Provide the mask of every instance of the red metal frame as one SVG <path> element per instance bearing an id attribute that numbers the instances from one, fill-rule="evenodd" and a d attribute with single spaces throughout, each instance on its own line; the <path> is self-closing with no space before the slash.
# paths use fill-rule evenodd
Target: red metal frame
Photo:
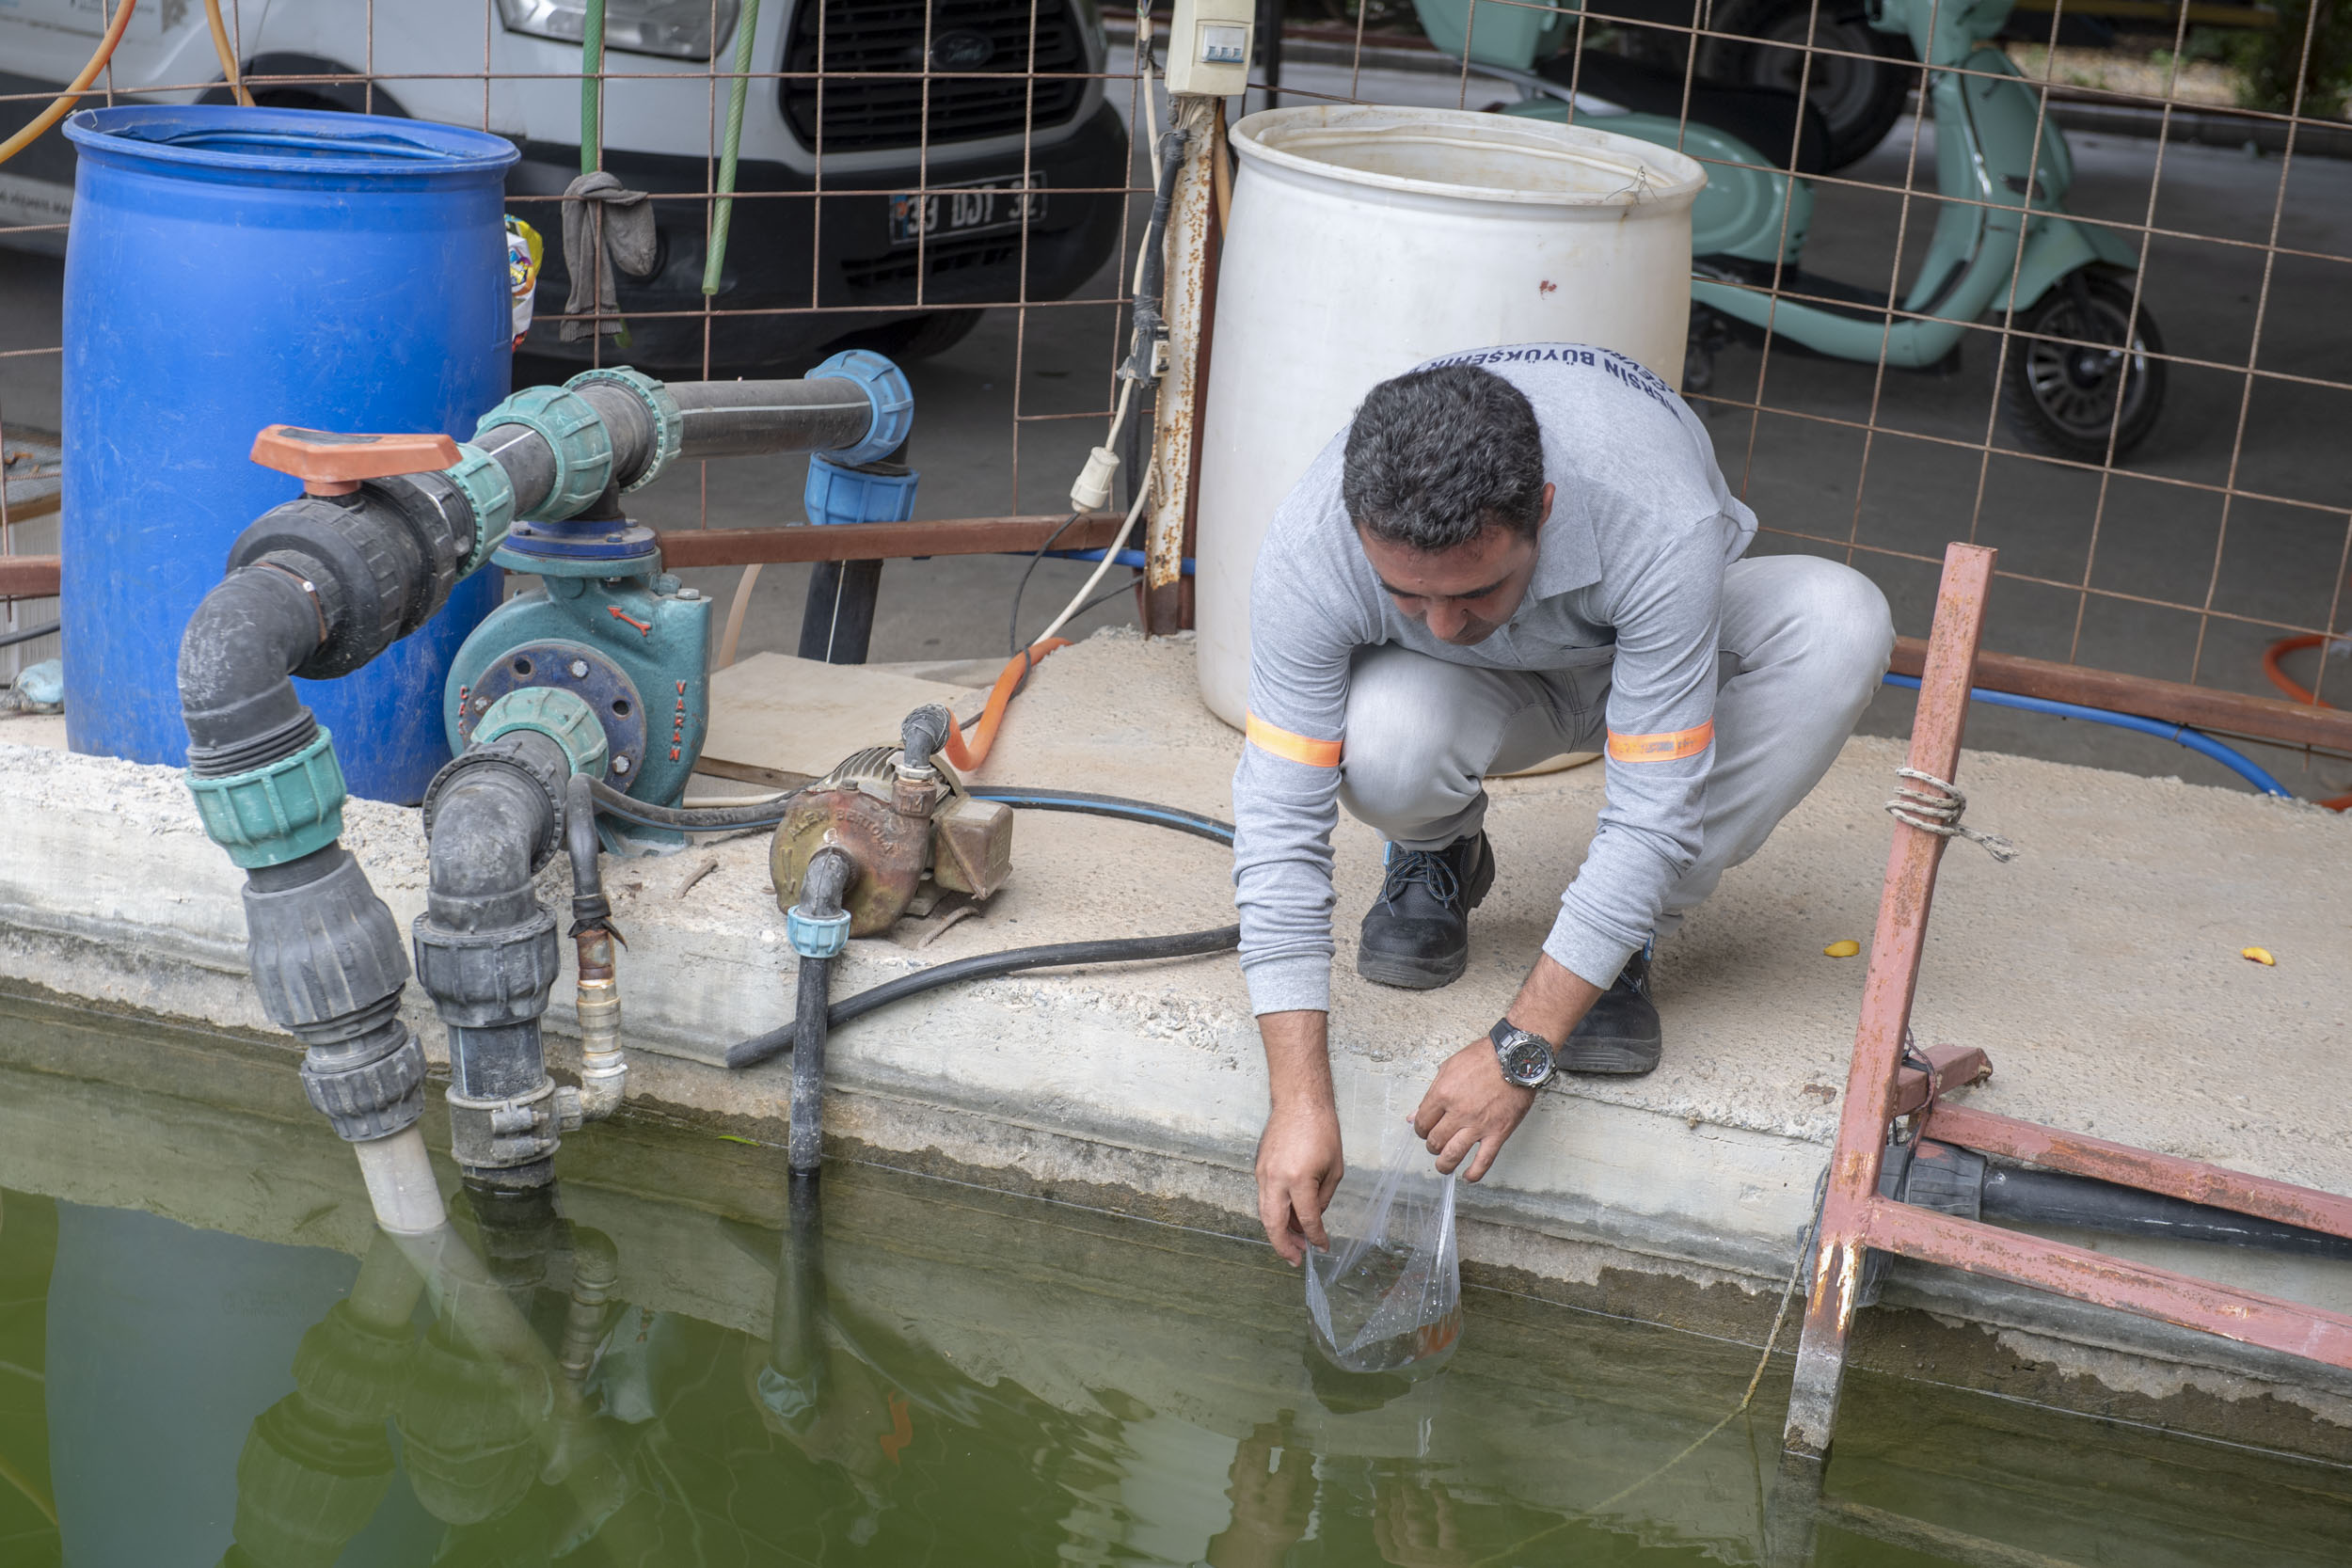
<path id="1" fill-rule="evenodd" d="M 1829 1449 L 1864 1256 L 1872 1249 L 1991 1276 L 2352 1370 L 2352 1318 L 1898 1202 L 1878 1194 L 1883 1154 L 1893 1120 L 1924 1110 L 1922 1137 L 2352 1238 L 2352 1199 L 1951 1104 L 1939 1096 L 1986 1071 L 1980 1052 L 1930 1051 L 1931 1074 L 1900 1066 L 1944 838 L 1899 822 L 1887 868 L 1856 1039 L 1828 1181 L 1784 1446 L 1790 1454 L 1818 1459 Z M 1910 768 L 1945 780 L 1955 779 L 1994 551 L 1954 543 L 1947 553 L 1909 756 Z"/>

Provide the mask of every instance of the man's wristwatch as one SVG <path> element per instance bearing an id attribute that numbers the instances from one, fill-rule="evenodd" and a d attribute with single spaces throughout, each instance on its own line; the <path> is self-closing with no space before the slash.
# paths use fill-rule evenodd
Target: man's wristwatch
<path id="1" fill-rule="evenodd" d="M 1488 1034 L 1505 1080 L 1529 1090 L 1539 1087 L 1554 1074 L 1554 1045 L 1542 1037 L 1513 1025 L 1506 1017 L 1498 1021 Z"/>

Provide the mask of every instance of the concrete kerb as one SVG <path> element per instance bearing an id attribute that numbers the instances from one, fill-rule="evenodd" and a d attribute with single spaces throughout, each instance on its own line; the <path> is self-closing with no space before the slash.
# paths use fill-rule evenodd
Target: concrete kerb
<path id="1" fill-rule="evenodd" d="M 1918 1010 L 1922 1038 L 1984 1046 L 1997 1068 L 1979 1104 L 2338 1191 L 2352 1190 L 2352 1159 L 2330 1121 L 2351 1086 L 2340 976 L 2351 953 L 2328 879 L 2352 827 L 2316 807 L 1975 752 L 1963 765 L 1977 820 L 2026 847 L 2010 868 L 1959 850 L 1949 859 Z M 1673 1321 L 1693 1291 L 1717 1303 L 1711 1325 L 1760 1338 L 1787 1270 L 1828 1140 L 1863 971 L 1820 954 L 1836 937 L 1867 938 L 1889 831 L 1880 811 L 1897 747 L 1855 740 L 1820 790 L 1661 955 L 1669 1062 L 1649 1080 L 1566 1083 L 1545 1096 L 1486 1184 L 1463 1190 L 1466 1260 L 1558 1297 Z M 1237 969 L 1227 959 L 1018 977 L 930 994 L 841 1030 L 833 1043 L 829 1136 L 877 1162 L 1248 1232 L 1263 1071 Z M 0 745 L 12 822 L 0 870 L 0 980 L 167 1017 L 265 1032 L 243 973 L 239 876 L 202 834 L 176 771 Z M 612 863 L 606 879 L 623 932 L 624 1037 L 635 1055 L 634 1100 L 758 1138 L 780 1137 L 785 1064 L 730 1076 L 709 1066 L 728 1043 L 789 1015 L 793 969 L 757 835 L 665 859 Z M 1368 1164 L 1379 1115 L 1415 1099 L 1433 1066 L 1492 1022 L 1582 853 L 1601 784 L 1597 768 L 1498 784 L 1491 822 L 1504 867 L 1466 979 L 1438 994 L 1387 992 L 1352 975 L 1352 923 L 1377 883 L 1377 844 L 1351 821 L 1340 831 L 1336 1042 L 1351 1148 Z M 1223 815 L 1237 740 L 1198 706 L 1186 644 L 1103 635 L 1041 665 L 1001 737 L 989 780 L 1128 793 Z M 1230 884 L 1217 848 L 1126 824 L 1025 814 L 1017 829 L 1015 880 L 983 915 L 940 931 L 852 943 L 843 990 L 968 953 L 1107 932 L 1187 929 L 1230 919 Z M 2221 1374 L 2330 1404 L 2352 1382 L 2229 1344 L 1939 1272 L 1899 1269 L 1889 1298 L 2021 1336 L 2131 1354 L 2185 1387 Z M 345 837 L 401 921 L 421 909 L 425 858 L 414 811 L 353 800 Z M 2187 1259 L 2109 1240 L 2102 1246 L 2343 1309 L 2352 1304 L 2352 1271 L 2251 1252 Z M 412 987 L 410 1017 L 437 1061 L 442 1031 Z M 2282 955 L 2276 971 L 2236 958 L 2254 940 Z M 565 895 L 558 864 L 539 891 L 552 908 Z M 2256 1038 L 2218 1039 L 2217 1020 L 2235 1020 Z M 565 983 L 548 1022 L 570 1029 Z"/>

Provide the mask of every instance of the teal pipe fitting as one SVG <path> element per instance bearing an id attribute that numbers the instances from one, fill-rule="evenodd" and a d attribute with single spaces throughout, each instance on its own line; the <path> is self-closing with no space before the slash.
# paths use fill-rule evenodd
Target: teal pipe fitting
<path id="1" fill-rule="evenodd" d="M 342 832 L 342 805 L 348 791 L 332 746 L 330 731 L 321 725 L 311 741 L 295 752 L 251 770 L 219 777 L 189 776 L 187 781 L 207 834 L 227 851 L 233 863 L 244 869 L 284 864 L 333 845 Z"/>
<path id="2" fill-rule="evenodd" d="M 676 401 L 664 383 L 628 367 L 596 368 L 574 376 L 564 385 L 572 391 L 591 384 L 615 386 L 637 397 L 645 407 L 655 437 L 655 451 L 644 470 L 632 481 L 622 487 L 625 495 L 652 483 L 675 461 L 682 450 L 683 416 Z"/>
<path id="3" fill-rule="evenodd" d="M 809 523 L 818 525 L 912 521 L 919 474 L 908 468 L 894 472 L 848 467 L 826 454 L 812 455 L 804 489 L 804 503 Z M 882 464 L 883 469 L 899 467 Z"/>
<path id="4" fill-rule="evenodd" d="M 577 393 L 562 388 L 539 387 L 514 393 L 483 417 L 476 429 L 477 439 L 497 424 L 518 424 L 539 435 L 554 455 L 556 476 L 548 497 L 524 519 L 554 522 L 580 513 L 602 494 L 611 480 L 613 458 L 611 438 L 595 408 Z"/>
<path id="5" fill-rule="evenodd" d="M 837 464 L 850 467 L 885 458 L 906 441 L 914 418 L 914 395 L 904 372 L 888 357 L 869 350 L 852 349 L 833 356 L 807 372 L 806 379 L 844 378 L 859 385 L 867 393 L 873 415 L 865 437 L 854 445 L 826 453 Z"/>
<path id="6" fill-rule="evenodd" d="M 787 937 L 796 953 L 803 958 L 836 958 L 844 952 L 849 939 L 851 916 L 846 911 L 831 916 L 808 915 L 799 905 L 787 910 Z"/>
<path id="7" fill-rule="evenodd" d="M 459 443 L 460 462 L 442 472 L 466 497 L 476 523 L 473 546 L 459 565 L 459 577 L 469 576 L 488 562 L 514 522 L 515 497 L 512 483 L 501 465 L 481 448 L 468 443 Z"/>
<path id="8" fill-rule="evenodd" d="M 553 739 L 565 753 L 572 772 L 600 779 L 607 773 L 610 758 L 608 736 L 588 703 L 575 691 L 554 687 L 526 687 L 510 691 L 494 702 L 474 728 L 470 742 L 479 747 L 515 730 L 532 730 Z"/>

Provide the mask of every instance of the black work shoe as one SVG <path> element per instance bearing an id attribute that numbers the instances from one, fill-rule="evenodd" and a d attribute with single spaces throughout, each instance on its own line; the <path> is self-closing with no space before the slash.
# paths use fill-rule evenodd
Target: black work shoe
<path id="1" fill-rule="evenodd" d="M 1440 988 L 1463 974 L 1469 954 L 1467 913 L 1484 900 L 1494 879 L 1494 859 L 1484 832 L 1436 851 L 1417 851 L 1388 845 L 1383 891 L 1362 922 L 1357 968 L 1362 976 L 1384 985 L 1419 990 Z"/>
<path id="2" fill-rule="evenodd" d="M 1650 993 L 1650 955 L 1646 947 L 1631 956 L 1613 986 L 1595 1003 L 1556 1055 L 1556 1066 L 1562 1071 L 1628 1075 L 1646 1074 L 1660 1064 L 1662 1046 L 1661 1021 Z"/>

